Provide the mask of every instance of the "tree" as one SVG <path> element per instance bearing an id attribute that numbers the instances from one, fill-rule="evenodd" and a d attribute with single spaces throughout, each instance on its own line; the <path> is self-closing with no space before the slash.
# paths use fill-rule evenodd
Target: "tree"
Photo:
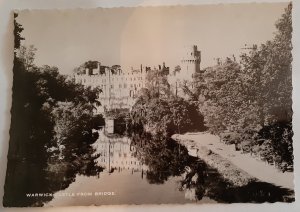
<path id="1" fill-rule="evenodd" d="M 18 23 L 16 19 L 17 19 L 18 15 L 17 13 L 14 13 L 14 48 L 15 50 L 20 48 L 21 42 L 23 40 L 25 39 L 21 36 L 21 33 L 24 29 L 21 24 Z"/>
<path id="2" fill-rule="evenodd" d="M 212 67 L 206 68 L 204 72 L 194 76 L 194 89 L 187 89 L 187 93 L 192 101 L 198 99 L 199 105 L 199 109 L 205 118 L 205 122 L 210 131 L 221 136 L 225 133 L 232 133 L 236 134 L 234 142 L 250 147 L 250 152 L 256 152 L 258 149 L 260 155 L 267 156 L 267 160 L 271 162 L 276 161 L 292 165 L 292 137 L 293 133 L 291 128 L 292 114 L 292 66 L 291 68 L 292 56 L 291 52 L 292 48 L 291 38 L 292 36 L 291 14 L 292 6 L 290 3 L 281 18 L 275 24 L 277 31 L 274 38 L 259 46 L 255 45 L 248 54 L 242 54 L 240 64 L 229 58 Z M 277 135 L 275 137 L 269 134 Z"/>
<path id="3" fill-rule="evenodd" d="M 21 25 L 17 23 L 15 18 L 15 43 L 14 66 L 13 100 L 11 112 L 12 117 L 11 122 L 7 174 L 5 186 L 5 194 L 3 200 L 3 206 L 42 206 L 46 201 L 50 201 L 52 196 L 44 199 L 32 198 L 27 198 L 25 193 L 34 193 L 38 191 L 42 193 L 53 193 L 62 188 L 65 188 L 74 180 L 77 173 L 90 175 L 94 175 L 101 170 L 96 164 L 95 160 L 98 156 L 95 154 L 95 150 L 91 145 L 98 137 L 97 133 L 92 130 L 98 130 L 102 123 L 100 116 L 94 116 L 93 111 L 95 105 L 100 104 L 98 97 L 100 90 L 99 88 L 87 88 L 60 74 L 57 68 L 48 66 L 38 67 L 34 64 L 34 59 L 36 50 L 33 46 L 25 47 L 21 45 L 21 33 L 23 29 Z M 50 177 L 61 175 L 65 177 L 52 178 Z M 59 172 L 57 163 L 61 165 Z M 66 148 L 58 148 L 63 145 Z"/>
<path id="4" fill-rule="evenodd" d="M 37 49 L 32 45 L 27 46 L 29 47 L 23 46 L 21 45 L 18 51 L 18 58 L 22 61 L 24 65 L 26 70 L 29 71 L 33 69 L 34 64 L 34 60 Z"/>
<path id="5" fill-rule="evenodd" d="M 155 70 L 150 70 L 147 72 L 146 79 L 146 88 L 150 91 L 150 95 L 153 97 L 158 98 L 168 98 L 171 94 L 170 90 L 170 86 L 168 82 L 166 72 L 165 74 L 164 69 L 153 69 Z"/>

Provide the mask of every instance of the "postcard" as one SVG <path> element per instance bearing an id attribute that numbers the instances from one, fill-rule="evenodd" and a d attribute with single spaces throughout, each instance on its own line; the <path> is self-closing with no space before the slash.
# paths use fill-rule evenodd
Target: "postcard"
<path id="1" fill-rule="evenodd" d="M 9 148 L 3 203 L 4 207 L 30 207 L 151 204 L 197 204 L 287 202 L 295 202 L 292 111 L 292 2 L 278 3 L 253 3 L 171 6 L 107 8 L 55 10 L 22 10 L 14 12 L 14 45 L 13 86 Z"/>

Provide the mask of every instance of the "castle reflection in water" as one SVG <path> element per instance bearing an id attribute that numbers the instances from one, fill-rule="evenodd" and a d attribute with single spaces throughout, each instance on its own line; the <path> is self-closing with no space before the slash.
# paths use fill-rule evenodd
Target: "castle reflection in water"
<path id="1" fill-rule="evenodd" d="M 106 134 L 104 130 L 99 130 L 99 138 L 93 145 L 97 150 L 96 154 L 100 154 L 97 160 L 98 165 L 104 168 L 104 172 L 111 174 L 121 174 L 125 172 L 131 174 L 140 174 L 142 180 L 146 175 L 148 170 L 148 166 L 138 159 L 136 155 L 136 147 L 132 143 L 131 138 L 124 136 L 118 136 L 115 134 Z M 196 199 L 195 188 L 182 188 L 184 192 L 184 199 L 195 201 Z M 179 179 L 183 180 L 185 178 L 187 173 L 183 173 L 183 175 Z"/>
<path id="2" fill-rule="evenodd" d="M 125 136 L 121 137 L 113 135 L 109 136 L 109 137 L 105 135 L 103 129 L 99 133 L 100 135 L 98 140 L 93 144 L 98 151 L 96 152 L 100 155 L 97 160 L 98 164 L 105 169 L 105 171 L 110 173 L 117 172 L 121 172 L 125 170 L 133 172 L 140 172 L 143 174 L 147 170 L 147 166 L 137 159 L 134 155 L 136 151 L 135 147 L 131 145 L 131 139 Z"/>

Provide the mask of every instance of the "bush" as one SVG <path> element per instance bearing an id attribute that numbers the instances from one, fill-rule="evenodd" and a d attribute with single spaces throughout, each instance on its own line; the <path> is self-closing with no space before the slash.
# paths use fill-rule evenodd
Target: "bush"
<path id="1" fill-rule="evenodd" d="M 184 133 L 190 131 L 201 130 L 205 130 L 204 123 L 204 119 L 198 110 L 198 106 L 193 103 L 187 101 L 182 98 L 176 97 L 165 99 L 153 98 L 146 101 L 138 101 L 133 107 L 131 114 L 131 118 L 132 126 L 143 125 L 144 129 L 155 134 L 160 133 L 166 135 L 170 135 L 176 133 Z"/>

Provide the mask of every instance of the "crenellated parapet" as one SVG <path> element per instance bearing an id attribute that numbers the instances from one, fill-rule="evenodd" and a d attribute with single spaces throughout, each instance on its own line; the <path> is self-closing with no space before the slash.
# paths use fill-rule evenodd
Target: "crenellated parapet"
<path id="1" fill-rule="evenodd" d="M 146 77 L 148 72 L 159 70 L 161 72 L 167 77 L 170 85 L 176 95 L 184 95 L 181 88 L 184 83 L 192 81 L 194 74 L 200 72 L 201 54 L 196 45 L 185 47 L 185 54 L 181 61 L 180 66 L 175 67 L 175 71 L 170 71 L 170 68 L 165 65 L 165 63 L 152 68 L 147 66 L 140 65 L 140 68 L 131 68 L 127 70 L 122 69 L 120 65 L 106 66 L 97 61 L 90 61 L 85 63 L 81 70 L 76 72 L 74 76 L 77 83 L 80 83 L 86 86 L 96 87 L 100 87 L 102 91 L 99 95 L 99 100 L 102 105 L 99 109 L 99 112 L 103 112 L 105 108 L 106 110 L 121 108 L 125 108 L 130 109 L 134 103 L 139 90 L 146 87 Z"/>

